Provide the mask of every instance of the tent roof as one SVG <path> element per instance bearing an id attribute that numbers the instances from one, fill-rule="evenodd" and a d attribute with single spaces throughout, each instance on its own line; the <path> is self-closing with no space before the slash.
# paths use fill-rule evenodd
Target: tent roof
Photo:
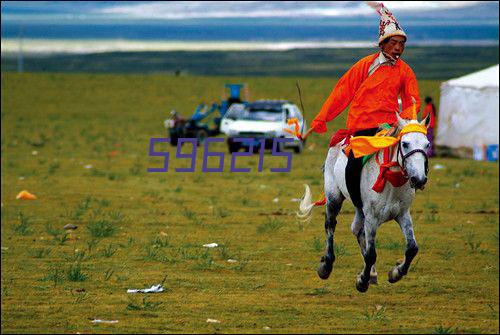
<path id="1" fill-rule="evenodd" d="M 499 88 L 499 66 L 498 64 L 488 68 L 457 78 L 452 79 L 443 83 L 444 84 L 453 86 L 468 87 L 480 89 L 485 88 Z"/>

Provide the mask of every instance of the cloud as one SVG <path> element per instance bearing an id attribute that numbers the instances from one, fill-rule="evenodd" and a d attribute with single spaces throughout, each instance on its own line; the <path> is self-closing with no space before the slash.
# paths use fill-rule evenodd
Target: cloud
<path id="1" fill-rule="evenodd" d="M 361 1 L 343 1 L 339 2 L 333 1 L 326 2 L 318 1 L 243 1 L 172 1 L 170 2 L 149 2 L 112 5 L 108 7 L 96 9 L 96 13 L 112 15 L 123 17 L 143 19 L 182 19 L 205 18 L 220 18 L 243 17 L 249 18 L 268 17 L 339 17 L 375 15 L 373 10 Z M 464 8 L 476 5 L 484 1 L 385 1 L 384 4 L 390 9 L 399 13 L 412 12 L 420 12 Z"/>

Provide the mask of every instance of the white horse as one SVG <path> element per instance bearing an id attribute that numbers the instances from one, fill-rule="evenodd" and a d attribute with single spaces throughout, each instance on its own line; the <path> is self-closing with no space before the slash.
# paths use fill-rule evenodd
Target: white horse
<path id="1" fill-rule="evenodd" d="M 363 205 L 362 210 L 356 208 L 355 216 L 351 226 L 352 232 L 357 238 L 365 264 L 364 268 L 357 276 L 356 287 L 359 292 L 366 292 L 370 283 L 377 283 L 377 276 L 375 265 L 376 259 L 375 240 L 377 229 L 383 223 L 393 219 L 397 221 L 406 239 L 406 249 L 404 263 L 398 264 L 388 272 L 389 282 L 394 283 L 407 274 L 410 264 L 419 250 L 415 238 L 409 209 L 415 196 L 415 189 L 423 189 L 427 181 L 428 165 L 427 151 L 429 146 L 429 142 L 425 134 L 418 132 L 411 132 L 403 134 L 392 157 L 392 161 L 398 162 L 409 181 L 400 187 L 394 187 L 388 181 L 380 194 L 371 189 L 374 184 L 379 173 L 379 166 L 375 159 L 375 155 L 383 156 L 381 150 L 367 161 L 361 173 L 360 190 Z M 340 211 L 343 201 L 350 198 L 346 185 L 345 172 L 347 157 L 342 151 L 342 142 L 329 149 L 324 166 L 324 189 L 326 200 L 325 228 L 326 236 L 326 250 L 317 272 L 320 278 L 327 279 L 332 271 L 335 258 L 333 245 L 334 241 L 334 234 L 337 222 L 336 218 Z M 304 197 L 300 204 L 299 217 L 310 219 L 314 206 L 311 202 L 311 193 L 308 185 L 305 185 L 306 189 Z M 415 120 L 404 120 L 396 113 L 398 120 L 397 133 L 408 123 L 419 123 Z M 428 117 L 419 124 L 428 125 Z"/>

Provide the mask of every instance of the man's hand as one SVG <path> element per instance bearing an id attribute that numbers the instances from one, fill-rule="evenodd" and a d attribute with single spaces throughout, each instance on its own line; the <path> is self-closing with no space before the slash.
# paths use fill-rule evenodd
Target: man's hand
<path id="1" fill-rule="evenodd" d="M 313 128 L 310 128 L 306 133 L 302 135 L 300 139 L 303 141 L 313 132 Z"/>

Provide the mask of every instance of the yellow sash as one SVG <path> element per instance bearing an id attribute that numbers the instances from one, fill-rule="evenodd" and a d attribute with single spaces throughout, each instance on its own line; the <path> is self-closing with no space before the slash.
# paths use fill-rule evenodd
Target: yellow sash
<path id="1" fill-rule="evenodd" d="M 350 138 L 350 146 L 354 156 L 356 158 L 372 154 L 377 152 L 382 149 L 392 146 L 399 142 L 402 136 L 407 133 L 414 132 L 419 132 L 427 135 L 427 128 L 420 124 L 416 124 L 412 123 L 403 127 L 403 128 L 397 137 L 388 136 L 384 136 L 387 132 L 387 130 L 383 130 L 379 132 L 373 136 L 358 136 Z"/>

